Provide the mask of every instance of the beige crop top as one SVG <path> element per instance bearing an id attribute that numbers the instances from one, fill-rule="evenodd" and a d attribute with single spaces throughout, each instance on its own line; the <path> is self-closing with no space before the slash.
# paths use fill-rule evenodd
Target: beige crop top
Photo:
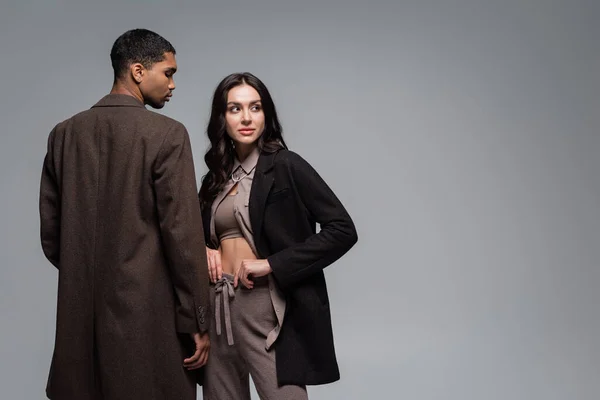
<path id="1" fill-rule="evenodd" d="M 237 194 L 235 195 L 227 195 L 219 205 L 214 216 L 215 228 L 215 232 L 219 241 L 220 242 L 226 239 L 237 238 L 244 237 L 236 219 L 234 213 L 234 201 Z"/>

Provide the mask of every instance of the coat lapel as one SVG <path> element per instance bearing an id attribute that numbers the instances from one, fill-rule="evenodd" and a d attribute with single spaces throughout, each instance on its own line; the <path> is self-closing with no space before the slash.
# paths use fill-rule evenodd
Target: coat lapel
<path id="1" fill-rule="evenodd" d="M 269 192 L 273 184 L 274 179 L 270 171 L 271 171 L 276 153 L 261 153 L 257 165 L 251 189 L 249 201 L 249 213 L 255 242 L 258 252 L 261 252 L 262 243 L 261 236 L 264 218 L 264 211 Z"/>

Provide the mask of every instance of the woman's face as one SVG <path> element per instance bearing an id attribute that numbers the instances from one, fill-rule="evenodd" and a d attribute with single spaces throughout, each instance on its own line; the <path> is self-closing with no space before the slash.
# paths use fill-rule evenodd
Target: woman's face
<path id="1" fill-rule="evenodd" d="M 236 146 L 242 146 L 255 145 L 262 134 L 264 130 L 265 119 L 261 101 L 259 94 L 253 87 L 246 84 L 242 84 L 229 90 L 227 98 L 227 103 L 225 116 L 227 133 L 234 142 Z"/>

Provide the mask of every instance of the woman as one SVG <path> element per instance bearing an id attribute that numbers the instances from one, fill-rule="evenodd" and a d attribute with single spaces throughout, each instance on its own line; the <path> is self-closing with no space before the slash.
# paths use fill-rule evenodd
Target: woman
<path id="1" fill-rule="evenodd" d="M 297 154 L 287 150 L 274 104 L 268 90 L 260 80 L 250 73 L 236 73 L 225 78 L 215 90 L 207 132 L 211 145 L 204 158 L 209 170 L 203 180 L 199 195 L 203 217 L 211 284 L 211 305 L 216 315 L 210 328 L 211 351 L 205 370 L 203 393 L 205 399 L 250 399 L 248 375 L 252 375 L 259 396 L 264 399 L 307 399 L 305 386 L 332 382 L 340 378 L 334 350 L 329 304 L 323 270 L 349 250 L 358 240 L 352 220 L 341 203 L 313 168 Z M 321 230 L 316 234 L 316 223 L 320 224 Z"/>

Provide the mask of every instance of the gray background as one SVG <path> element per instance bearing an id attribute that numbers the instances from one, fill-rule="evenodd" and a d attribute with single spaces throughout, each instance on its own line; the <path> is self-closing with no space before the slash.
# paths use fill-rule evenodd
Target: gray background
<path id="1" fill-rule="evenodd" d="M 206 171 L 202 158 L 207 144 L 204 134 L 212 91 L 222 76 L 247 69 L 262 78 L 273 93 L 290 147 L 305 157 L 330 184 L 352 214 L 359 231 L 359 244 L 327 271 L 342 381 L 308 390 L 312 399 L 597 399 L 600 395 L 600 266 L 600 77 L 600 7 L 597 1 L 512 0 L 500 1 L 439 0 L 375 1 L 218 1 L 218 5 L 131 0 L 119 2 L 20 1 L 1 5 L 0 24 L 1 71 L 0 322 L 0 397 L 4 399 L 42 399 L 53 344 L 57 272 L 43 257 L 39 243 L 38 188 L 47 135 L 56 123 L 92 105 L 110 89 L 112 76 L 108 52 L 115 38 L 126 30 L 140 26 L 159 32 L 175 44 L 180 69 L 174 98 L 162 112 L 183 122 L 191 133 L 198 178 Z"/>

